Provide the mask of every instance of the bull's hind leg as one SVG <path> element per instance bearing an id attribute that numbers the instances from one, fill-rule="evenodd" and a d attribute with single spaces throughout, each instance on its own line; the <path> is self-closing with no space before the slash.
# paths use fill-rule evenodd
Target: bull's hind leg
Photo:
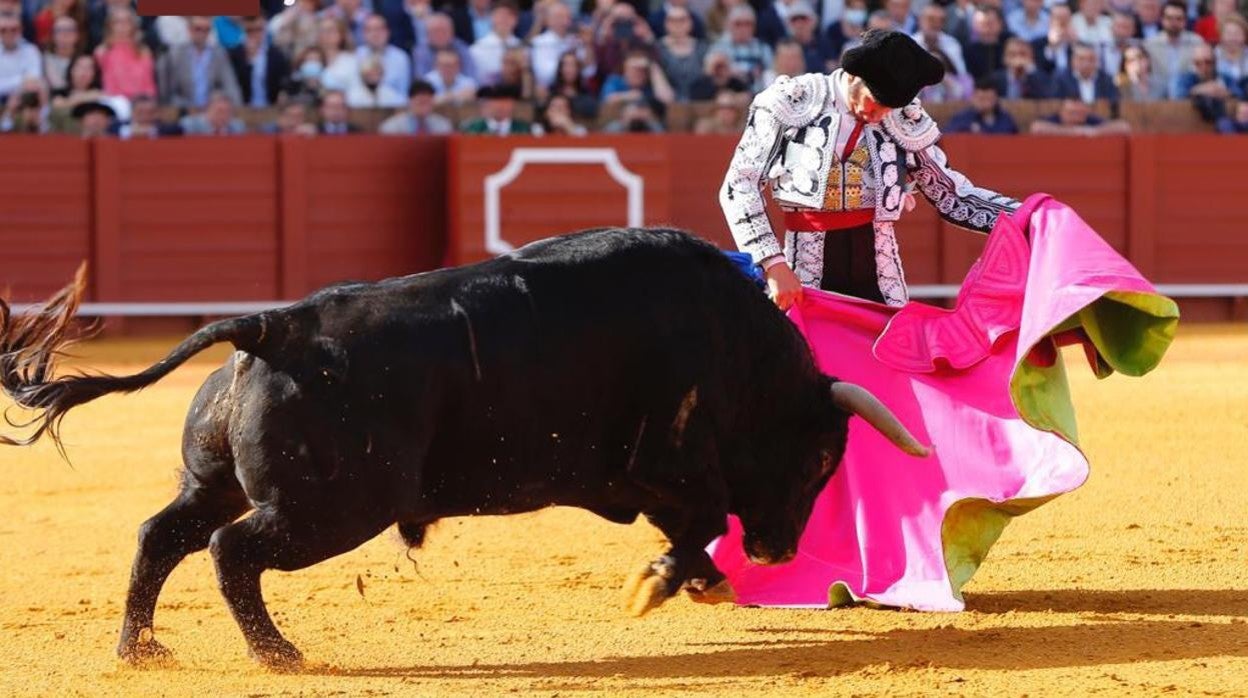
<path id="1" fill-rule="evenodd" d="M 184 488 L 177 498 L 160 512 L 145 522 L 139 529 L 139 544 L 133 566 L 117 654 L 124 660 L 137 664 L 169 658 L 171 652 L 153 638 L 153 618 L 158 596 L 169 574 L 188 555 L 206 548 L 213 531 L 245 512 L 249 506 L 241 490 L 209 490 L 195 485 Z"/>
<path id="2" fill-rule="evenodd" d="M 225 412 L 214 407 L 229 403 L 223 399 L 229 384 L 229 370 L 219 370 L 209 377 L 194 399 L 185 425 L 183 455 L 186 470 L 181 491 L 176 499 L 140 527 L 137 553 L 133 565 L 118 653 L 121 658 L 135 664 L 167 658 L 171 653 L 153 638 L 153 615 L 161 589 L 171 571 L 188 555 L 206 549 L 212 532 L 246 512 L 251 506 L 233 473 L 234 467 L 226 441 Z"/>
<path id="3" fill-rule="evenodd" d="M 379 534 L 394 521 L 391 517 L 374 512 L 354 512 L 353 517 L 327 503 L 312 515 L 292 518 L 270 509 L 259 510 L 247 519 L 221 528 L 212 535 L 210 547 L 216 566 L 221 591 L 247 642 L 250 654 L 261 663 L 278 670 L 291 670 L 300 667 L 302 656 L 296 647 L 284 638 L 271 619 L 262 597 L 260 575 L 269 568 L 287 571 L 298 570 L 351 550 Z"/>

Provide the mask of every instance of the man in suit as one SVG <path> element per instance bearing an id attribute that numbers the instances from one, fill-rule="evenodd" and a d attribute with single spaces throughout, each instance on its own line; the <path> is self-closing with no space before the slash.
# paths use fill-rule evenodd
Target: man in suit
<path id="1" fill-rule="evenodd" d="M 1082 42 L 1075 45 L 1071 60 L 1072 68 L 1056 75 L 1054 97 L 1064 99 L 1077 99 L 1089 104 L 1102 99 L 1117 103 L 1119 96 L 1118 89 L 1109 75 L 1100 69 L 1098 51 L 1096 47 Z"/>
<path id="2" fill-rule="evenodd" d="M 323 95 L 320 106 L 321 121 L 318 126 L 317 133 L 325 135 L 343 135 L 360 133 L 360 128 L 349 121 L 349 111 L 346 99 L 345 93 L 341 91 L 330 90 Z"/>
<path id="3" fill-rule="evenodd" d="M 435 90 L 431 84 L 422 80 L 415 80 L 410 87 L 408 109 L 398 113 L 384 121 L 379 128 L 379 133 L 385 135 L 443 135 L 452 133 L 454 128 L 451 122 L 446 118 L 433 112 Z"/>
<path id="4" fill-rule="evenodd" d="M 1073 24 L 1073 14 L 1068 4 L 1054 4 L 1050 9 L 1048 33 L 1045 38 L 1032 42 L 1036 63 L 1041 70 L 1049 74 L 1053 75 L 1070 68 L 1072 47 L 1075 40 Z"/>
<path id="5" fill-rule="evenodd" d="M 129 123 L 123 124 L 116 121 L 109 132 L 123 139 L 155 138 L 182 135 L 182 128 L 176 124 L 165 124 L 159 119 L 157 102 L 154 97 L 147 95 L 137 95 L 131 102 L 131 117 Z"/>
<path id="6" fill-rule="evenodd" d="M 276 103 L 278 95 L 291 71 L 290 61 L 284 52 L 268 39 L 266 23 L 264 17 L 249 17 L 244 20 L 244 39 L 242 44 L 230 50 L 229 55 L 242 96 L 242 104 L 256 108 L 264 108 Z"/>
<path id="7" fill-rule="evenodd" d="M 450 49 L 457 53 L 460 59 L 461 73 L 475 81 L 478 76 L 469 46 L 455 36 L 451 19 L 448 15 L 441 13 L 432 13 L 425 21 L 427 42 L 416 46 L 412 52 L 414 76 L 423 76 L 435 69 L 436 55 L 439 51 Z"/>
<path id="8" fill-rule="evenodd" d="M 1187 14 L 1185 4 L 1177 0 L 1172 0 L 1163 6 L 1161 20 L 1162 32 L 1145 41 L 1145 47 L 1152 61 L 1153 70 L 1166 81 L 1170 99 L 1181 99 L 1179 81 L 1181 76 L 1192 69 L 1192 54 L 1196 47 L 1204 44 L 1203 40 L 1196 34 L 1186 29 Z"/>
<path id="9" fill-rule="evenodd" d="M 1078 98 L 1062 100 L 1059 112 L 1034 120 L 1031 125 L 1030 133 L 1034 135 L 1053 135 L 1093 137 L 1103 135 L 1123 135 L 1131 133 L 1131 127 L 1126 121 L 1119 119 L 1106 121 L 1093 114 L 1088 104 Z"/>
<path id="10" fill-rule="evenodd" d="M 985 78 L 1003 68 L 1004 42 L 1007 37 L 1003 16 L 998 8 L 987 5 L 983 5 L 975 10 L 972 16 L 972 26 L 974 37 L 964 52 L 967 69 L 975 79 Z"/>
<path id="11" fill-rule="evenodd" d="M 221 91 L 217 91 L 212 93 L 205 108 L 202 113 L 183 117 L 180 123 L 184 135 L 193 136 L 216 136 L 239 135 L 246 132 L 245 124 L 239 119 L 234 117 L 234 103 L 228 95 Z"/>
<path id="12" fill-rule="evenodd" d="M 176 46 L 160 59 L 157 72 L 160 96 L 165 104 L 198 109 L 204 107 L 214 91 L 221 91 L 235 104 L 242 102 L 242 95 L 230 60 L 224 49 L 209 42 L 212 29 L 212 18 L 203 16 L 194 16 L 189 19 L 190 42 Z"/>
<path id="13" fill-rule="evenodd" d="M 1052 76 L 1037 68 L 1032 45 L 1021 38 L 1012 37 L 1005 42 L 1004 63 L 1005 67 L 995 72 L 991 77 L 997 91 L 1003 98 L 1011 100 L 1024 99 L 1047 99 L 1052 91 Z"/>
<path id="14" fill-rule="evenodd" d="M 961 43 L 951 35 L 943 30 L 947 23 L 947 9 L 937 3 L 929 4 L 921 11 L 918 22 L 919 30 L 911 37 L 930 52 L 938 50 L 948 59 L 954 70 L 960 76 L 966 74 L 967 70 Z"/>
<path id="15" fill-rule="evenodd" d="M 945 133 L 972 133 L 1010 135 L 1018 133 L 1018 128 L 1011 115 L 1000 106 L 998 93 L 994 81 L 985 77 L 977 81 L 970 100 L 970 107 L 953 115 L 944 129 Z"/>
<path id="16" fill-rule="evenodd" d="M 514 119 L 515 104 L 519 96 L 513 87 L 505 86 L 484 86 L 478 90 L 478 99 L 481 105 L 482 116 L 467 123 L 461 128 L 465 134 L 492 135 L 503 136 L 510 135 L 529 135 L 533 131 L 530 122 Z"/>

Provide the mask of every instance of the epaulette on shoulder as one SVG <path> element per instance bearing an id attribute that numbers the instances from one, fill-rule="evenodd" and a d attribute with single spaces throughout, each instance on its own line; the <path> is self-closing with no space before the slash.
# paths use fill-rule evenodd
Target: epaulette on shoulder
<path id="1" fill-rule="evenodd" d="M 917 97 L 904 107 L 892 110 L 884 119 L 882 124 L 890 136 L 907 152 L 917 152 L 934 144 L 940 138 L 940 132 L 936 123 L 921 105 L 920 101 Z"/>
<path id="2" fill-rule="evenodd" d="M 777 120 L 785 126 L 798 127 L 807 125 L 814 121 L 824 110 L 829 92 L 829 84 L 826 75 L 812 73 L 795 77 L 779 76 L 774 83 L 756 96 L 754 106 L 764 108 L 772 112 Z"/>

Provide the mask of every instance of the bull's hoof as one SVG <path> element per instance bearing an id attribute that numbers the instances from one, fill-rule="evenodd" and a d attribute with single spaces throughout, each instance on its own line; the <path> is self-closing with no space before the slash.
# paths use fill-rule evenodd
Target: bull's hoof
<path id="1" fill-rule="evenodd" d="M 298 671 L 303 668 L 303 655 L 290 641 L 279 639 L 258 644 L 252 647 L 249 652 L 250 656 L 269 670 L 281 673 L 290 673 Z"/>
<path id="2" fill-rule="evenodd" d="M 684 588 L 691 601 L 708 604 L 733 603 L 737 600 L 735 591 L 726 579 L 720 581 L 713 586 L 707 587 L 707 579 L 694 579 Z"/>
<path id="3" fill-rule="evenodd" d="M 172 651 L 154 639 L 153 633 L 150 628 L 144 628 L 135 636 L 122 639 L 117 651 L 119 659 L 134 668 L 170 668 L 176 665 Z"/>
<path id="4" fill-rule="evenodd" d="M 674 570 L 670 560 L 666 558 L 662 558 L 645 566 L 629 577 L 624 586 L 625 605 L 628 612 L 635 617 L 639 617 L 659 606 L 673 594 L 672 581 Z"/>
<path id="5" fill-rule="evenodd" d="M 635 617 L 639 617 L 659 606 L 668 599 L 667 581 L 657 576 L 650 576 L 641 581 L 636 591 L 628 601 L 628 612 Z"/>

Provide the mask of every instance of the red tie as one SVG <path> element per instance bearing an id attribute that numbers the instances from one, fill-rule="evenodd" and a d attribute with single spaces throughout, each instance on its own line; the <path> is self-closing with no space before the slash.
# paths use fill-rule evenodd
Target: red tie
<path id="1" fill-rule="evenodd" d="M 855 125 L 850 135 L 841 158 L 843 162 L 849 158 L 857 144 L 864 124 L 860 121 L 855 120 Z"/>

